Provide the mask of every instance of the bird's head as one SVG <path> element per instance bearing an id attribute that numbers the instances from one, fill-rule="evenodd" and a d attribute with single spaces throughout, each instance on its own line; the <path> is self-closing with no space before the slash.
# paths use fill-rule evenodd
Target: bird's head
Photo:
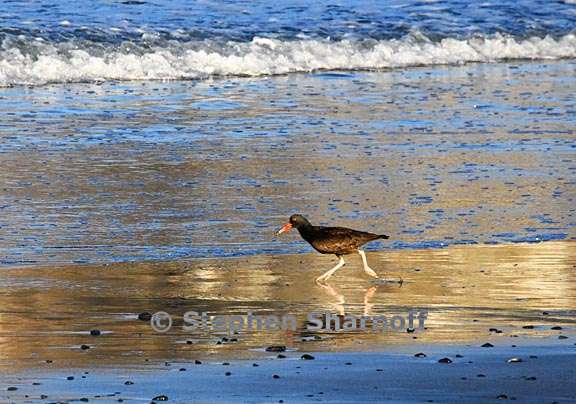
<path id="1" fill-rule="evenodd" d="M 303 216 L 299 214 L 294 214 L 289 218 L 289 222 L 282 227 L 277 233 L 278 235 L 288 231 L 292 229 L 293 228 L 299 229 L 310 225 L 310 222 Z"/>

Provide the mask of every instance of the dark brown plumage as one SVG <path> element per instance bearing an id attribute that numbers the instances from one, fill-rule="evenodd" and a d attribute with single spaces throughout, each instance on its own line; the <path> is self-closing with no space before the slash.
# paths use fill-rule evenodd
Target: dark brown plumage
<path id="1" fill-rule="evenodd" d="M 364 252 L 359 248 L 368 242 L 380 239 L 388 239 L 390 236 L 370 233 L 343 227 L 335 227 L 313 226 L 303 215 L 295 214 L 290 217 L 289 222 L 277 233 L 279 234 L 288 231 L 292 228 L 296 228 L 299 232 L 303 239 L 307 241 L 314 249 L 323 254 L 336 254 L 340 259 L 339 265 L 332 269 L 316 280 L 323 281 L 327 279 L 340 267 L 345 264 L 341 256 L 358 252 L 362 257 L 365 271 L 372 276 L 377 277 L 377 275 L 368 267 Z"/>
<path id="2" fill-rule="evenodd" d="M 371 241 L 379 239 L 385 239 L 389 238 L 388 236 L 375 234 L 342 227 L 332 227 L 314 226 L 308 223 L 307 226 L 297 227 L 297 229 L 304 240 L 311 244 L 314 249 L 321 253 L 326 254 L 344 255 L 354 253 L 356 253 L 361 246 Z"/>

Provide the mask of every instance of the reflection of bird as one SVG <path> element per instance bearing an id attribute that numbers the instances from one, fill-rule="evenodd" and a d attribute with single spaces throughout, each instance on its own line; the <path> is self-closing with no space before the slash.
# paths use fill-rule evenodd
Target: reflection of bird
<path id="1" fill-rule="evenodd" d="M 343 316 L 346 314 L 344 304 L 345 306 L 346 302 L 344 295 L 339 292 L 336 288 L 327 283 L 319 283 L 318 285 L 323 289 L 331 296 L 336 300 L 332 304 L 337 311 L 339 316 Z M 377 289 L 377 286 L 371 286 L 366 289 L 364 296 L 363 316 L 370 316 L 372 309 L 374 305 L 371 301 Z"/>
<path id="2" fill-rule="evenodd" d="M 316 279 L 319 282 L 325 281 L 329 278 L 340 268 L 345 264 L 344 260 L 342 256 L 358 252 L 362 258 L 364 270 L 367 274 L 378 279 L 378 276 L 368 265 L 365 253 L 359 248 L 363 245 L 371 241 L 379 239 L 389 239 L 388 235 L 381 235 L 364 232 L 342 227 L 333 227 L 313 226 L 306 218 L 301 215 L 295 214 L 290 217 L 289 222 L 280 229 L 277 234 L 280 234 L 288 231 L 294 227 L 298 230 L 303 239 L 307 241 L 315 249 L 319 252 L 325 254 L 335 254 L 339 259 L 339 263 L 334 267 Z"/>

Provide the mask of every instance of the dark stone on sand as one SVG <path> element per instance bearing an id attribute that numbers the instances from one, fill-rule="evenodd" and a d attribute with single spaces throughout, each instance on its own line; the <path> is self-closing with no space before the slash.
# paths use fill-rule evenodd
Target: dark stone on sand
<path id="1" fill-rule="evenodd" d="M 378 372 L 382 372 L 384 370 L 380 368 L 379 368 L 375 370 Z"/>
<path id="2" fill-rule="evenodd" d="M 352 363 L 350 362 L 346 362 L 345 365 L 352 365 Z"/>
<path id="3" fill-rule="evenodd" d="M 275 374 L 274 376 L 273 374 L 273 378 L 275 379 L 279 379 L 280 377 L 280 376 Z"/>
<path id="4" fill-rule="evenodd" d="M 278 353 L 277 358 L 282 359 L 286 358 L 286 355 L 280 354 L 279 355 Z"/>
<path id="5" fill-rule="evenodd" d="M 408 333 L 414 333 L 415 331 L 415 329 L 413 328 L 407 328 L 406 331 Z"/>
<path id="6" fill-rule="evenodd" d="M 69 376 L 68 375 L 67 380 L 74 380 L 74 376 Z"/>
<path id="7" fill-rule="evenodd" d="M 551 330 L 562 330 L 562 327 L 560 326 L 555 326 L 551 327 Z"/>
<path id="8" fill-rule="evenodd" d="M 266 351 L 269 352 L 285 352 L 286 350 L 286 346 L 282 346 L 278 345 L 276 346 L 270 346 L 266 348 Z"/>
<path id="9" fill-rule="evenodd" d="M 498 396 L 497 395 L 496 399 L 503 400 L 507 400 L 508 398 L 509 397 L 505 394 L 502 394 Z"/>
<path id="10" fill-rule="evenodd" d="M 533 329 L 536 327 L 533 325 L 527 325 L 522 327 L 524 329 Z"/>
<path id="11" fill-rule="evenodd" d="M 89 402 L 89 399 L 87 398 L 82 398 L 78 401 L 85 402 Z"/>
<path id="12" fill-rule="evenodd" d="M 257 367 L 260 366 L 256 363 L 253 363 L 252 365 L 253 367 Z"/>
<path id="13" fill-rule="evenodd" d="M 477 377 L 484 378 L 487 376 L 483 374 L 478 374 Z"/>
<path id="14" fill-rule="evenodd" d="M 16 387 L 10 386 L 12 387 L 8 387 L 7 390 L 8 391 L 15 391 L 19 389 Z"/>
<path id="15" fill-rule="evenodd" d="M 490 328 L 489 331 L 492 332 L 498 333 L 502 333 L 502 330 L 500 330 L 496 328 Z"/>
<path id="16" fill-rule="evenodd" d="M 138 319 L 142 321 L 150 321 L 152 317 L 151 313 L 147 312 L 143 312 L 138 315 Z"/>
<path id="17" fill-rule="evenodd" d="M 82 344 L 80 348 L 83 350 L 87 350 L 91 348 L 90 347 L 89 345 Z"/>
<path id="18" fill-rule="evenodd" d="M 486 342 L 488 343 L 483 344 L 481 347 L 489 348 L 494 347 L 494 345 L 490 343 Z"/>
<path id="19" fill-rule="evenodd" d="M 126 385 L 133 385 L 134 383 L 135 382 L 129 380 L 124 383 Z"/>
<path id="20" fill-rule="evenodd" d="M 49 360 L 44 361 L 47 363 L 53 363 L 53 361 L 48 359 Z"/>
<path id="21" fill-rule="evenodd" d="M 101 331 L 97 329 L 92 329 L 94 330 L 90 330 L 90 335 L 94 336 L 98 336 L 101 335 Z"/>
<path id="22" fill-rule="evenodd" d="M 41 394 L 40 397 L 40 399 L 46 399 L 49 397 L 47 395 Z"/>
<path id="23" fill-rule="evenodd" d="M 454 356 L 457 358 L 463 358 L 463 355 L 457 354 Z"/>
<path id="24" fill-rule="evenodd" d="M 446 357 L 441 359 L 437 362 L 440 363 L 449 364 L 453 362 L 450 358 L 449 358 Z"/>
<path id="25" fill-rule="evenodd" d="M 168 401 L 168 397 L 165 395 L 160 395 L 155 397 L 151 400 L 156 401 Z"/>
<path id="26" fill-rule="evenodd" d="M 203 363 L 199 360 L 195 360 L 194 363 L 195 364 L 200 365 L 198 364 L 202 364 Z"/>
<path id="27" fill-rule="evenodd" d="M 568 339 L 568 336 L 563 335 L 561 335 L 557 337 L 559 338 L 557 339 Z"/>
<path id="28" fill-rule="evenodd" d="M 313 360 L 315 359 L 314 356 L 313 356 L 309 354 L 303 354 L 301 357 L 302 360 Z"/>
<path id="29" fill-rule="evenodd" d="M 227 376 L 230 376 L 231 374 L 231 372 L 225 372 L 226 377 Z"/>
<path id="30" fill-rule="evenodd" d="M 228 366 L 231 364 L 227 362 L 223 362 L 222 365 L 224 366 Z"/>
<path id="31" fill-rule="evenodd" d="M 188 340 L 187 339 L 186 344 L 192 344 L 194 343 L 190 340 Z"/>
<path id="32" fill-rule="evenodd" d="M 427 356 L 427 355 L 423 353 L 420 352 L 420 353 L 415 354 L 414 356 L 418 358 L 428 357 Z"/>
<path id="33" fill-rule="evenodd" d="M 186 371 L 186 368 L 180 368 L 179 371 Z"/>

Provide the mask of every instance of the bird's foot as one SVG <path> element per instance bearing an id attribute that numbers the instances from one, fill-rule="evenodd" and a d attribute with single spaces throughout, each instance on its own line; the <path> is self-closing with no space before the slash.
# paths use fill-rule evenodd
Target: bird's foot
<path id="1" fill-rule="evenodd" d="M 370 276 L 377 279 L 379 278 L 378 274 L 369 267 L 365 266 L 364 269 L 365 273 Z"/>

